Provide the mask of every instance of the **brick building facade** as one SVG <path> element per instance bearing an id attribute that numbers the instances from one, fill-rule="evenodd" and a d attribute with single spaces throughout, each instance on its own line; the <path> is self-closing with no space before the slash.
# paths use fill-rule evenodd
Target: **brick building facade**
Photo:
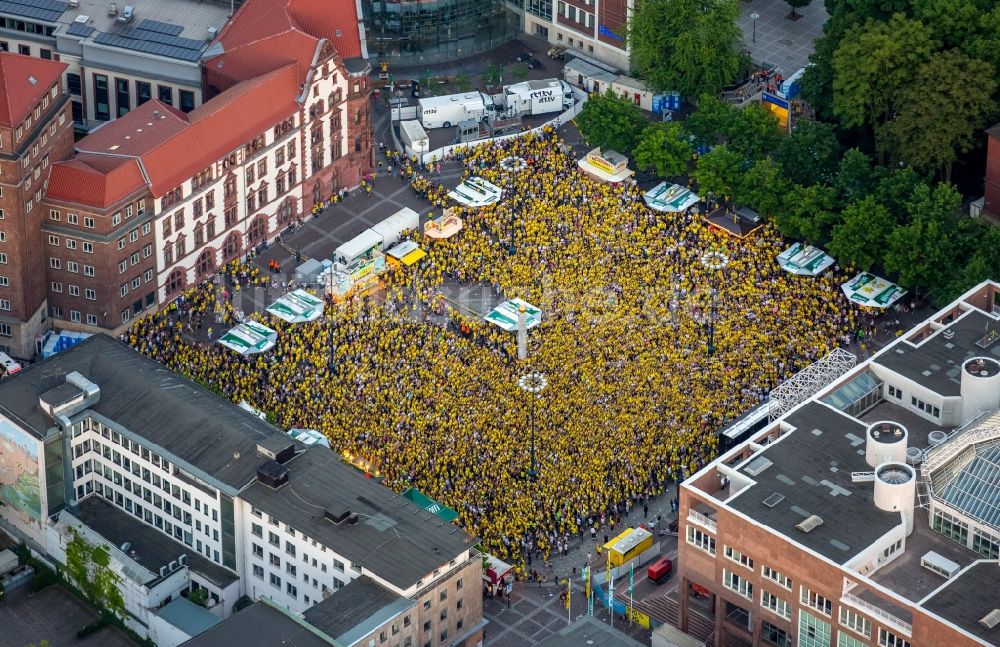
<path id="1" fill-rule="evenodd" d="M 255 1 L 245 3 L 206 52 L 203 73 L 208 102 L 186 113 L 154 98 L 76 143 L 76 158 L 55 165 L 46 194 L 44 236 L 50 244 L 46 246 L 51 317 L 61 326 L 73 329 L 116 331 L 214 273 L 222 265 L 271 240 L 319 201 L 340 189 L 356 186 L 373 164 L 367 61 L 361 60 L 357 19 L 322 12 L 323 4 L 314 0 Z"/>
<path id="2" fill-rule="evenodd" d="M 16 357 L 30 357 L 34 354 L 36 337 L 44 330 L 46 323 L 46 297 L 45 268 L 47 261 L 40 227 L 45 211 L 40 199 L 53 164 L 72 155 L 73 133 L 67 98 L 62 89 L 61 78 L 65 64 L 2 52 L 0 56 L 0 349 Z"/>

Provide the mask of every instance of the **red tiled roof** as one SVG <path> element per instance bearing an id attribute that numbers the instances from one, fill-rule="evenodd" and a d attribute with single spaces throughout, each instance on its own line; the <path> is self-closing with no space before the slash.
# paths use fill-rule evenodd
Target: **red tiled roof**
<path id="1" fill-rule="evenodd" d="M 217 75 L 236 81 L 244 80 L 295 61 L 303 72 L 311 66 L 319 39 L 326 38 L 342 58 L 353 58 L 361 56 L 361 44 L 355 0 L 248 0 L 224 28 L 214 48 L 220 44 L 223 53 L 204 63 Z"/>
<path id="2" fill-rule="evenodd" d="M 63 63 L 4 52 L 0 56 L 0 125 L 13 127 L 24 119 L 53 84 L 60 80 L 63 72 L 68 66 Z"/>
<path id="3" fill-rule="evenodd" d="M 146 182 L 135 158 L 79 154 L 74 159 L 53 163 L 45 194 L 47 199 L 57 200 L 87 205 L 100 209 L 110 206 L 145 186 Z"/>
<path id="4" fill-rule="evenodd" d="M 250 141 L 253 137 L 290 116 L 298 109 L 297 99 L 299 75 L 295 64 L 290 64 L 273 72 L 236 85 L 188 114 L 189 126 L 142 155 L 141 159 L 148 175 L 153 196 L 159 197 L 237 148 Z"/>
<path id="5" fill-rule="evenodd" d="M 114 121 L 108 122 L 90 133 L 76 144 L 76 151 L 83 152 L 136 156 L 144 153 L 159 145 L 166 139 L 176 134 L 188 126 L 188 115 L 155 99 L 146 102 Z"/>

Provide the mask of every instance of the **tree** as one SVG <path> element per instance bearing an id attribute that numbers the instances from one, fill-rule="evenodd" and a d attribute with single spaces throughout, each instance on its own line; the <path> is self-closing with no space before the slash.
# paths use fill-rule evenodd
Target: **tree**
<path id="1" fill-rule="evenodd" d="M 774 216 L 779 230 L 784 236 L 805 241 L 811 244 L 822 246 L 828 242 L 829 231 L 837 218 L 832 211 L 835 196 L 832 188 L 819 184 L 809 186 L 795 185 L 785 194 L 783 203 Z"/>
<path id="2" fill-rule="evenodd" d="M 724 85 L 733 81 L 740 68 L 739 52 L 742 35 L 735 22 L 740 12 L 737 0 L 644 0 L 636 4 L 635 11 L 629 22 L 628 40 L 631 47 L 631 60 L 634 68 L 656 91 L 677 91 L 686 96 L 699 96 L 704 93 L 716 95 Z"/>
<path id="3" fill-rule="evenodd" d="M 834 127 L 827 123 L 807 120 L 799 123 L 795 131 L 787 137 L 783 138 L 774 150 L 773 157 L 783 167 L 788 178 L 797 184 L 808 185 L 820 182 L 830 183 L 834 178 L 838 162 L 841 158 L 841 147 L 837 140 Z"/>
<path id="4" fill-rule="evenodd" d="M 871 159 L 855 147 L 846 152 L 838 165 L 836 175 L 833 181 L 833 187 L 837 194 L 839 204 L 843 206 L 860 199 L 867 195 L 871 190 L 873 183 Z"/>
<path id="5" fill-rule="evenodd" d="M 913 17 L 927 25 L 933 25 L 935 37 L 941 40 L 942 44 L 945 48 L 960 47 L 972 39 L 976 33 L 983 10 L 974 0 L 913 0 L 912 6 Z"/>
<path id="6" fill-rule="evenodd" d="M 660 177 L 670 177 L 682 175 L 689 169 L 694 151 L 687 132 L 679 122 L 662 122 L 649 125 L 643 131 L 634 152 L 636 167 L 644 170 L 652 169 Z"/>
<path id="7" fill-rule="evenodd" d="M 723 101 L 713 95 L 700 95 L 697 110 L 687 116 L 684 121 L 685 129 L 695 137 L 696 142 L 702 145 L 711 146 L 722 142 L 732 130 L 737 110 L 732 104 Z"/>
<path id="8" fill-rule="evenodd" d="M 453 80 L 453 83 L 456 89 L 460 92 L 467 92 L 471 87 L 471 80 L 468 74 L 463 72 L 456 75 Z"/>
<path id="9" fill-rule="evenodd" d="M 899 109 L 901 92 L 913 82 L 913 72 L 929 59 L 936 48 L 929 27 L 897 13 L 888 23 L 870 20 L 863 25 L 849 29 L 833 55 L 833 111 L 845 127 L 864 127 L 870 131 L 874 139 L 876 152 L 881 156 L 885 153 L 885 126 Z"/>
<path id="10" fill-rule="evenodd" d="M 498 64 L 492 63 L 485 68 L 483 75 L 483 83 L 488 87 L 497 87 L 502 84 L 504 71 L 503 66 Z"/>
<path id="11" fill-rule="evenodd" d="M 604 149 L 611 149 L 630 155 L 638 142 L 639 134 L 647 123 L 637 106 L 629 100 L 614 94 L 610 89 L 602 95 L 596 95 L 589 98 L 576 120 L 579 130 L 589 144 Z"/>
<path id="12" fill-rule="evenodd" d="M 927 291 L 935 291 L 951 284 L 951 274 L 955 271 L 953 249 L 954 242 L 951 234 L 953 227 L 952 216 L 942 217 L 938 214 L 926 213 L 914 218 L 906 225 L 895 228 L 889 236 L 884 261 L 885 270 L 896 273 L 900 284 L 913 290 L 919 297 L 925 287 Z"/>
<path id="13" fill-rule="evenodd" d="M 785 199 L 785 195 L 790 189 L 790 182 L 786 179 L 783 169 L 769 157 L 755 162 L 751 168 L 741 176 L 734 195 L 734 201 L 739 204 L 749 206 L 766 217 L 775 216 Z"/>
<path id="14" fill-rule="evenodd" d="M 795 20 L 802 17 L 794 11 L 798 8 L 803 8 L 809 5 L 812 0 L 785 0 L 786 4 L 788 4 L 790 8 L 790 12 L 787 17 L 788 19 Z"/>
<path id="15" fill-rule="evenodd" d="M 742 155 L 723 144 L 715 147 L 700 157 L 697 162 L 697 167 L 692 175 L 698 185 L 698 190 L 704 198 L 709 192 L 718 197 L 731 196 L 738 183 L 742 169 L 743 159 Z"/>
<path id="16" fill-rule="evenodd" d="M 529 72 L 529 68 L 527 64 L 523 62 L 520 62 L 515 65 L 512 70 L 511 75 L 516 81 L 522 81 L 528 78 Z"/>
<path id="17" fill-rule="evenodd" d="M 886 242 L 895 225 L 895 221 L 889 211 L 870 195 L 850 204 L 841 212 L 841 222 L 833 227 L 831 240 L 828 245 L 828 251 L 844 266 L 851 266 L 863 271 L 869 270 L 875 262 L 883 256 Z"/>
<path id="18" fill-rule="evenodd" d="M 940 53 L 921 65 L 916 71 L 913 82 L 900 91 L 898 106 L 898 113 L 888 127 L 896 156 L 922 173 L 936 173 L 946 180 L 950 179 L 952 167 L 959 154 L 968 152 L 977 140 L 976 136 L 986 124 L 987 118 L 996 108 L 992 95 L 997 86 L 991 65 L 952 49 Z"/>
<path id="19" fill-rule="evenodd" d="M 94 606 L 104 610 L 119 618 L 123 618 L 125 614 L 125 605 L 119 586 L 122 578 L 110 568 L 110 554 L 107 546 L 94 546 L 75 530 L 71 530 L 72 537 L 66 544 L 66 573 L 75 583 Z"/>
<path id="20" fill-rule="evenodd" d="M 877 202 L 885 206 L 893 217 L 894 223 L 905 223 L 909 220 L 911 211 L 908 207 L 908 203 L 914 195 L 918 186 L 924 183 L 918 174 L 911 168 L 906 167 L 891 169 L 878 167 L 874 175 L 875 182 L 873 192 Z"/>
<path id="21" fill-rule="evenodd" d="M 773 113 L 756 104 L 751 104 L 740 110 L 736 110 L 730 123 L 727 135 L 732 148 L 740 150 L 747 159 L 753 160 L 760 159 L 775 149 L 786 137 Z"/>

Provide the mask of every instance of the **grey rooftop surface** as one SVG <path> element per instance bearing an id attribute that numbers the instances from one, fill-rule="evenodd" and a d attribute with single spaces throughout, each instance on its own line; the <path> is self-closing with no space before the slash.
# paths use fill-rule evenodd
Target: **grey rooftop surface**
<path id="1" fill-rule="evenodd" d="M 851 472 L 872 472 L 864 457 L 867 426 L 825 405 L 813 401 L 802 405 L 784 419 L 796 429 L 777 442 L 768 445 L 749 462 L 741 464 L 739 471 L 757 482 L 739 493 L 728 505 L 837 563 L 844 564 L 902 522 L 900 514 L 879 510 L 874 503 L 872 482 L 852 483 Z M 811 515 L 821 516 L 823 523 L 809 532 L 800 531 L 795 526 Z M 762 457 L 773 463 L 753 476 L 746 470 Z"/>
<path id="2" fill-rule="evenodd" d="M 220 587 L 227 586 L 238 578 L 234 573 L 198 554 L 194 549 L 183 544 L 139 520 L 96 495 L 92 495 L 79 503 L 73 515 L 116 547 L 120 547 L 127 542 L 131 545 L 130 551 L 135 551 L 135 555 L 130 557 L 147 569 L 158 575 L 159 568 L 185 555 L 189 568 Z"/>
<path id="3" fill-rule="evenodd" d="M 324 447 L 313 446 L 284 464 L 289 469 L 289 482 L 276 489 L 258 481 L 241 493 L 241 497 L 255 507 L 278 518 L 296 530 L 320 542 L 400 589 L 409 588 L 474 545 L 476 541 L 456 525 L 445 522 L 432 513 L 362 475 L 339 459 L 339 455 Z M 358 515 L 359 521 L 352 525 L 346 519 L 337 525 L 325 516 L 327 510 Z"/>
<path id="4" fill-rule="evenodd" d="M 234 614 L 224 621 L 205 632 L 181 644 L 185 647 L 248 647 L 265 646 L 330 647 L 330 641 L 301 620 L 295 618 L 288 612 L 283 611 L 265 602 L 258 602 Z"/>
<path id="5" fill-rule="evenodd" d="M 39 397 L 64 383 L 66 374 L 76 371 L 100 387 L 100 400 L 91 410 L 138 436 L 157 453 L 206 480 L 238 490 L 254 479 L 257 469 L 266 459 L 257 454 L 257 443 L 271 444 L 276 436 L 284 437 L 281 431 L 214 394 L 194 382 L 139 354 L 123 343 L 104 335 L 95 335 L 68 350 L 30 367 L 0 383 L 0 411 L 42 439 L 55 424 L 39 407 Z"/>
<path id="6" fill-rule="evenodd" d="M 642 643 L 634 639 L 592 616 L 583 616 L 550 636 L 536 643 L 536 647 L 645 647 Z"/>
<path id="7" fill-rule="evenodd" d="M 874 357 L 873 361 L 906 377 L 945 397 L 960 395 L 960 384 L 961 366 L 968 359 L 979 356 L 984 357 L 1000 358 L 1000 340 L 984 347 L 978 345 L 988 331 L 997 329 L 997 321 L 979 310 L 973 310 L 968 314 L 915 345 L 905 339 Z"/>
<path id="8" fill-rule="evenodd" d="M 306 622 L 341 643 L 352 644 L 371 633 L 391 618 L 396 616 L 415 606 L 417 602 L 402 597 L 383 587 L 370 578 L 363 576 L 353 580 L 345 586 L 304 612 L 303 617 Z"/>
<path id="9" fill-rule="evenodd" d="M 950 580 L 947 585 L 923 603 L 924 607 L 957 625 L 968 632 L 993 644 L 1000 644 L 1000 624 L 990 630 L 978 621 L 999 606 L 997 587 L 1000 580 L 1000 566 L 995 559 L 979 561 Z M 988 592 L 992 595 L 983 595 Z"/>
<path id="10" fill-rule="evenodd" d="M 190 601 L 183 597 L 178 597 L 157 611 L 155 615 L 163 619 L 175 627 L 183 631 L 190 636 L 195 636 L 213 627 L 221 622 L 219 618 L 205 608 Z"/>

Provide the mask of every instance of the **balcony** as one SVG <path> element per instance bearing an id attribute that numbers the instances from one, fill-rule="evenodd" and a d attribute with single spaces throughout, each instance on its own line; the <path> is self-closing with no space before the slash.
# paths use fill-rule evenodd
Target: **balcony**
<path id="1" fill-rule="evenodd" d="M 877 619 L 882 623 L 899 631 L 908 637 L 912 637 L 912 624 L 903 620 L 892 614 L 850 593 L 844 593 L 841 598 L 840 602 L 856 608 L 864 612 L 865 614 Z"/>
<path id="2" fill-rule="evenodd" d="M 689 509 L 687 519 L 690 522 L 704 527 L 714 533 L 717 532 L 717 522 L 713 519 L 693 509 Z"/>

